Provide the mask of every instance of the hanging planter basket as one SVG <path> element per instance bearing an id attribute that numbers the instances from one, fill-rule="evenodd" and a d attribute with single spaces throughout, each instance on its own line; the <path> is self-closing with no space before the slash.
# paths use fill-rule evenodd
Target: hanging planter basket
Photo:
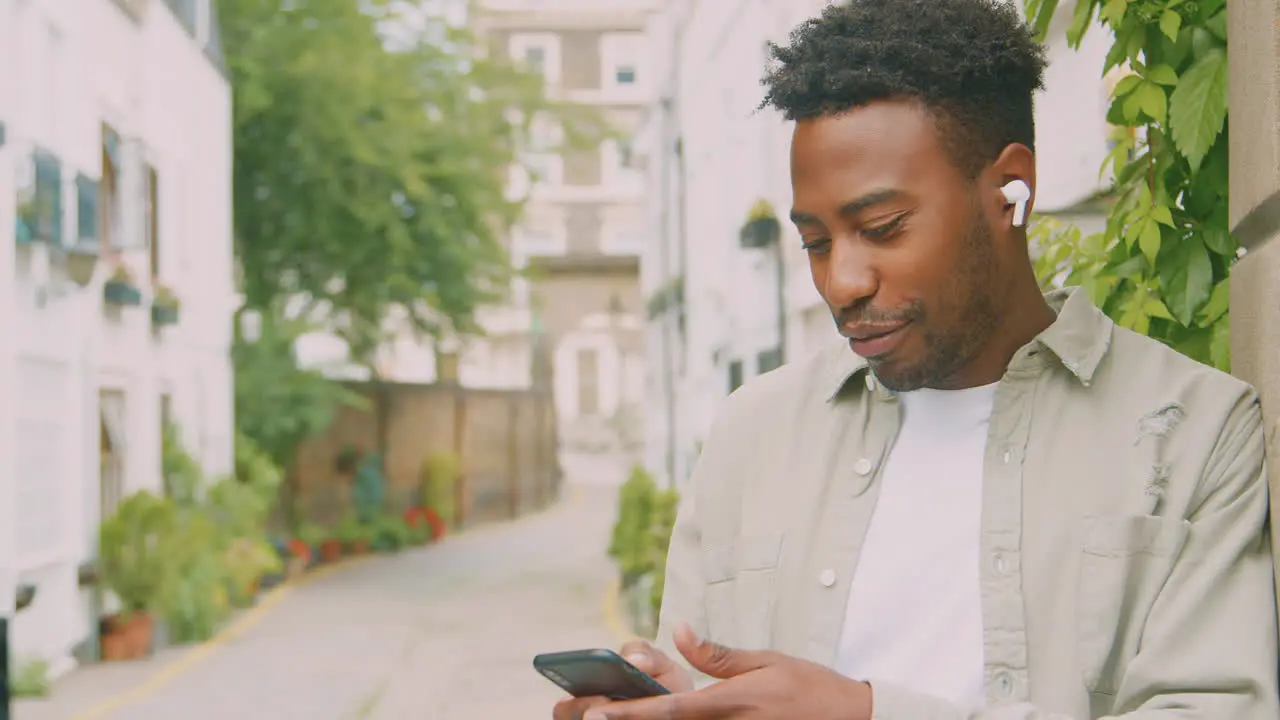
<path id="1" fill-rule="evenodd" d="M 749 221 L 740 231 L 740 243 L 743 248 L 754 249 L 769 247 L 778 241 L 781 233 L 780 224 L 776 218 L 764 218 Z"/>
<path id="2" fill-rule="evenodd" d="M 180 302 L 176 295 L 168 287 L 153 280 L 154 296 L 152 300 L 151 311 L 152 322 L 155 327 L 169 326 L 177 324 L 180 318 Z"/>
<path id="3" fill-rule="evenodd" d="M 136 307 L 142 304 L 142 294 L 140 289 L 127 281 L 113 278 L 104 283 L 103 290 L 104 300 L 109 304 L 125 307 Z"/>
<path id="4" fill-rule="evenodd" d="M 158 304 L 151 307 L 152 323 L 156 326 L 167 326 L 176 325 L 180 318 L 180 310 L 178 306 L 174 305 L 160 305 Z"/>
<path id="5" fill-rule="evenodd" d="M 771 246 L 779 241 L 781 233 L 781 226 L 768 200 L 761 199 L 754 204 L 748 214 L 747 220 L 741 229 L 739 237 L 741 247 L 749 249 L 757 249 Z"/>

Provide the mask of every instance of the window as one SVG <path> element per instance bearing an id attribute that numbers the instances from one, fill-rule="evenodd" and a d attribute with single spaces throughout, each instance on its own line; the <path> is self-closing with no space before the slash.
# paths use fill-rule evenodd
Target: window
<path id="1" fill-rule="evenodd" d="M 164 450 L 167 433 L 176 432 L 172 410 L 172 396 L 168 393 L 162 393 L 159 400 L 159 411 L 160 427 L 159 444 L 161 448 L 162 480 L 164 491 L 166 497 L 173 497 L 173 488 L 171 484 L 169 474 L 164 466 Z"/>
<path id="2" fill-rule="evenodd" d="M 124 473 L 126 454 L 126 415 L 125 396 L 120 390 L 103 390 L 99 391 L 100 421 L 100 518 L 104 520 L 110 517 L 116 510 L 124 494 Z"/>
<path id="3" fill-rule="evenodd" d="M 199 12 L 197 0 L 166 0 L 167 4 L 179 22 L 186 31 L 193 36 L 197 35 Z"/>
<path id="4" fill-rule="evenodd" d="M 508 45 L 508 56 L 513 60 L 525 66 L 528 70 L 541 74 L 548 83 L 554 85 L 560 81 L 560 54 L 558 36 L 553 33 L 519 33 L 511 36 Z"/>
<path id="5" fill-rule="evenodd" d="M 101 177 L 99 189 L 99 236 L 103 247 L 119 247 L 122 243 L 121 213 L 119 193 L 121 142 L 120 136 L 109 126 L 104 125 L 102 129 L 101 168 Z"/>
<path id="6" fill-rule="evenodd" d="M 744 383 L 744 372 L 743 363 L 739 360 L 729 361 L 728 368 L 728 389 L 730 393 L 736 391 Z"/>
<path id="7" fill-rule="evenodd" d="M 641 64 L 646 55 L 645 38 L 644 33 L 616 33 L 602 36 L 600 49 L 602 74 L 601 78 L 602 88 L 607 89 L 632 91 L 640 86 L 643 79 Z"/>
<path id="8" fill-rule="evenodd" d="M 35 239 L 57 245 L 62 244 L 63 192 L 62 169 L 60 160 L 52 154 L 41 150 L 36 150 L 33 157 L 35 182 L 34 205 L 28 216 L 33 223 Z"/>
<path id="9" fill-rule="evenodd" d="M 79 243 L 92 245 L 99 243 L 98 230 L 98 183 L 84 175 L 79 173 L 75 182 L 77 205 L 77 238 Z"/>
<path id="10" fill-rule="evenodd" d="M 145 166 L 145 184 L 144 197 L 145 209 L 144 218 L 145 238 L 149 251 L 151 277 L 159 277 L 161 273 L 160 259 L 158 175 L 154 167 Z"/>
<path id="11" fill-rule="evenodd" d="M 541 75 L 545 75 L 546 55 L 545 48 L 533 46 L 526 48 L 523 60 L 527 68 L 531 71 Z"/>
<path id="12" fill-rule="evenodd" d="M 760 352 L 757 356 L 757 374 L 763 374 L 769 372 L 781 366 L 781 352 L 780 348 L 773 348 Z"/>

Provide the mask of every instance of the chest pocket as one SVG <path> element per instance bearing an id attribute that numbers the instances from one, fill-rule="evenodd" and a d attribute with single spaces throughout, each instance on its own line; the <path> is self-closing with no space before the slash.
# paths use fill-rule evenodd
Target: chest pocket
<path id="1" fill-rule="evenodd" d="M 1085 517 L 1081 565 L 1077 588 L 1077 615 L 1079 646 L 1085 685 L 1091 693 L 1114 695 L 1131 658 L 1136 654 L 1149 612 L 1187 539 L 1190 524 L 1183 519 L 1149 516 Z"/>
<path id="2" fill-rule="evenodd" d="M 783 541 L 782 534 L 741 535 L 728 545 L 704 548 L 702 556 L 704 576 L 708 584 L 705 591 L 706 614 L 710 639 L 733 647 L 745 649 L 762 649 L 770 646 L 778 569 Z"/>

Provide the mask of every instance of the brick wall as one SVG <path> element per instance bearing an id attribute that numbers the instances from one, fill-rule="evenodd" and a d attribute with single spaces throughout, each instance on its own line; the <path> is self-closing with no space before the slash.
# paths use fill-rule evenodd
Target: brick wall
<path id="1" fill-rule="evenodd" d="M 383 383 L 381 408 L 385 422 L 387 506 L 393 513 L 418 502 L 421 465 L 431 453 L 457 452 L 462 464 L 459 523 L 465 526 L 514 517 L 544 506 L 555 497 L 558 486 L 555 413 L 551 396 L 546 392 L 481 390 L 442 384 Z M 350 477 L 339 472 L 335 460 L 344 447 L 351 446 L 365 453 L 379 448 L 378 407 L 375 386 L 355 382 L 349 386 L 367 398 L 369 407 L 362 409 L 342 408 L 328 429 L 302 446 L 288 481 L 299 519 L 327 524 L 338 522 L 351 509 L 349 501 Z"/>

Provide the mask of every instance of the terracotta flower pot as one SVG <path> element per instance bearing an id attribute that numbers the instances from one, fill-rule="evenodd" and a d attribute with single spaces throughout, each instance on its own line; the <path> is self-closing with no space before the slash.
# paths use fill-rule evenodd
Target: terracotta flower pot
<path id="1" fill-rule="evenodd" d="M 101 635 L 99 639 L 101 660 L 105 662 L 121 661 L 129 659 L 131 649 L 129 640 L 125 633 L 118 631 L 108 631 Z"/>
<path id="2" fill-rule="evenodd" d="M 326 563 L 335 562 L 342 558 L 342 545 L 337 539 L 330 539 L 322 542 L 320 549 L 321 560 Z"/>
<path id="3" fill-rule="evenodd" d="M 143 612 L 135 612 L 130 614 L 130 620 L 125 631 L 129 641 L 131 657 L 136 658 L 142 658 L 150 655 L 154 628 L 154 620 L 150 614 Z"/>
<path id="4" fill-rule="evenodd" d="M 359 555 L 367 554 L 369 551 L 369 543 L 365 540 L 358 540 L 352 542 L 350 546 L 352 554 Z"/>
<path id="5" fill-rule="evenodd" d="M 108 617 L 103 624 L 100 640 L 101 653 L 104 660 L 125 660 L 146 657 L 150 654 L 154 629 L 154 620 L 148 613 L 139 611 L 125 614 L 118 614 Z"/>

